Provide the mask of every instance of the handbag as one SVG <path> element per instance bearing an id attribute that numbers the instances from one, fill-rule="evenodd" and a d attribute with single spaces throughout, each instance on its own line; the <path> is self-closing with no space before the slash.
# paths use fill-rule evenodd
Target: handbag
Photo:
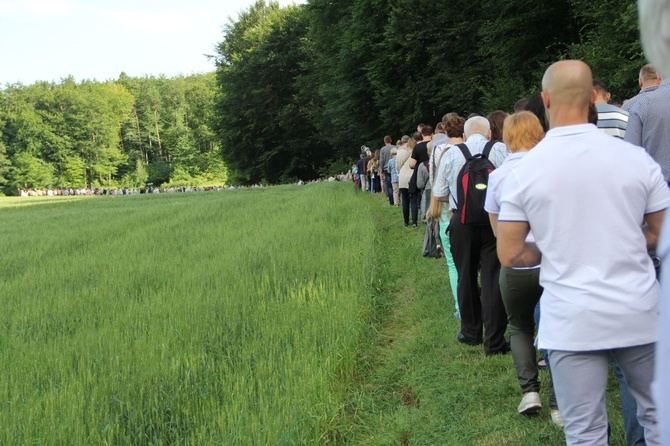
<path id="1" fill-rule="evenodd" d="M 423 256 L 431 258 L 440 258 L 442 254 L 441 251 L 441 245 L 439 237 L 438 224 L 432 217 L 428 217 L 426 230 L 424 238 L 423 249 Z"/>

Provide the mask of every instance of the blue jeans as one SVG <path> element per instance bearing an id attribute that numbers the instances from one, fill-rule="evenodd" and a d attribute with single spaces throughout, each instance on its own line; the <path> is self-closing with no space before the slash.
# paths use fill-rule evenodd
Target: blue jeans
<path id="1" fill-rule="evenodd" d="M 385 176 L 384 185 L 385 183 L 385 189 L 389 200 L 389 204 L 394 206 L 393 190 L 391 181 L 391 177 L 390 173 L 386 173 Z"/>
<path id="2" fill-rule="evenodd" d="M 644 429 L 640 425 L 637 418 L 637 404 L 629 389 L 625 378 L 621 369 L 618 364 L 614 355 L 610 353 L 610 361 L 619 384 L 622 409 L 622 414 L 625 428 L 626 442 L 627 446 L 646 446 L 644 434 Z"/>
<path id="3" fill-rule="evenodd" d="M 540 303 L 539 301 L 536 305 L 534 312 L 534 317 L 536 326 L 539 327 L 541 314 L 540 307 Z M 540 353 L 548 366 L 549 362 L 547 351 L 543 349 L 539 349 Z"/>

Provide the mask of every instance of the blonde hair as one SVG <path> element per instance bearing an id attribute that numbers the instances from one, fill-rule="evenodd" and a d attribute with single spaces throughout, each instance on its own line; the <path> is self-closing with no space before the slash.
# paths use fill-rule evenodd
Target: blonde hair
<path id="1" fill-rule="evenodd" d="M 544 132 L 539 120 L 535 114 L 527 111 L 521 111 L 507 117 L 504 122 L 503 131 L 503 140 L 508 149 L 512 152 L 533 148 L 544 136 Z"/>
<path id="2" fill-rule="evenodd" d="M 408 149 L 413 150 L 417 143 L 418 142 L 414 139 L 411 139 L 408 143 Z"/>

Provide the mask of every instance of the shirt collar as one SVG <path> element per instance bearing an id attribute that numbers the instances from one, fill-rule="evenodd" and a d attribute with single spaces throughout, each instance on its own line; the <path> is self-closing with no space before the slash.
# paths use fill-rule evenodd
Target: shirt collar
<path id="1" fill-rule="evenodd" d="M 546 134 L 546 138 L 553 137 L 559 137 L 596 132 L 600 131 L 594 124 L 587 123 L 581 124 L 557 127 L 549 130 Z"/>
<path id="2" fill-rule="evenodd" d="M 486 142 L 486 137 L 480 134 L 473 134 L 469 136 L 465 142 L 470 142 L 480 140 L 485 140 Z"/>
<path id="3" fill-rule="evenodd" d="M 522 152 L 510 153 L 510 154 L 506 159 L 506 161 L 514 160 L 519 159 L 530 153 L 529 151 L 526 151 Z"/>
<path id="4" fill-rule="evenodd" d="M 640 91 L 640 93 L 644 93 L 656 90 L 659 86 L 660 85 L 653 85 L 655 86 L 651 86 L 643 88 Z"/>

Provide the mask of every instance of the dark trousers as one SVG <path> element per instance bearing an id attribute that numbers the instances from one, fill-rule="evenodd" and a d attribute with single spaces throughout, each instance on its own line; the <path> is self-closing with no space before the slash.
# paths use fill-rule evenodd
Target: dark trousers
<path id="1" fill-rule="evenodd" d="M 485 329 L 484 343 L 485 353 L 489 355 L 507 351 L 507 344 L 504 337 L 507 324 L 507 317 L 500 292 L 499 281 L 500 264 L 496 253 L 496 240 L 490 225 L 463 225 L 460 221 L 460 212 L 455 212 L 450 222 L 450 235 L 451 251 L 458 274 L 458 297 L 461 320 L 461 332 L 467 341 L 482 342 L 482 325 Z M 478 268 L 481 272 L 481 290 L 478 284 Z"/>
<path id="2" fill-rule="evenodd" d="M 409 221 L 410 209 L 411 207 L 412 222 L 415 226 L 417 223 L 417 217 L 418 213 L 417 202 L 417 195 L 414 193 L 410 193 L 408 188 L 400 188 L 399 190 L 400 192 L 402 205 L 403 217 L 403 222 L 407 225 Z"/>
<path id="3" fill-rule="evenodd" d="M 389 205 L 394 205 L 393 192 L 393 190 L 391 180 L 391 175 L 390 173 L 386 173 L 384 182 L 385 186 L 385 190 L 389 200 Z"/>
<path id="4" fill-rule="evenodd" d="M 419 207 L 419 203 L 421 198 L 420 192 L 417 188 L 415 192 L 409 192 L 409 201 L 412 220 L 413 225 L 417 225 Z"/>
<path id="5" fill-rule="evenodd" d="M 540 298 L 543 290 L 539 283 L 540 268 L 530 269 L 518 269 L 502 268 L 500 272 L 500 289 L 507 315 L 510 332 L 510 342 L 518 380 L 522 393 L 533 392 L 540 392 L 540 383 L 538 379 L 537 360 L 537 354 L 534 345 L 535 324 L 534 319 L 534 309 Z"/>

